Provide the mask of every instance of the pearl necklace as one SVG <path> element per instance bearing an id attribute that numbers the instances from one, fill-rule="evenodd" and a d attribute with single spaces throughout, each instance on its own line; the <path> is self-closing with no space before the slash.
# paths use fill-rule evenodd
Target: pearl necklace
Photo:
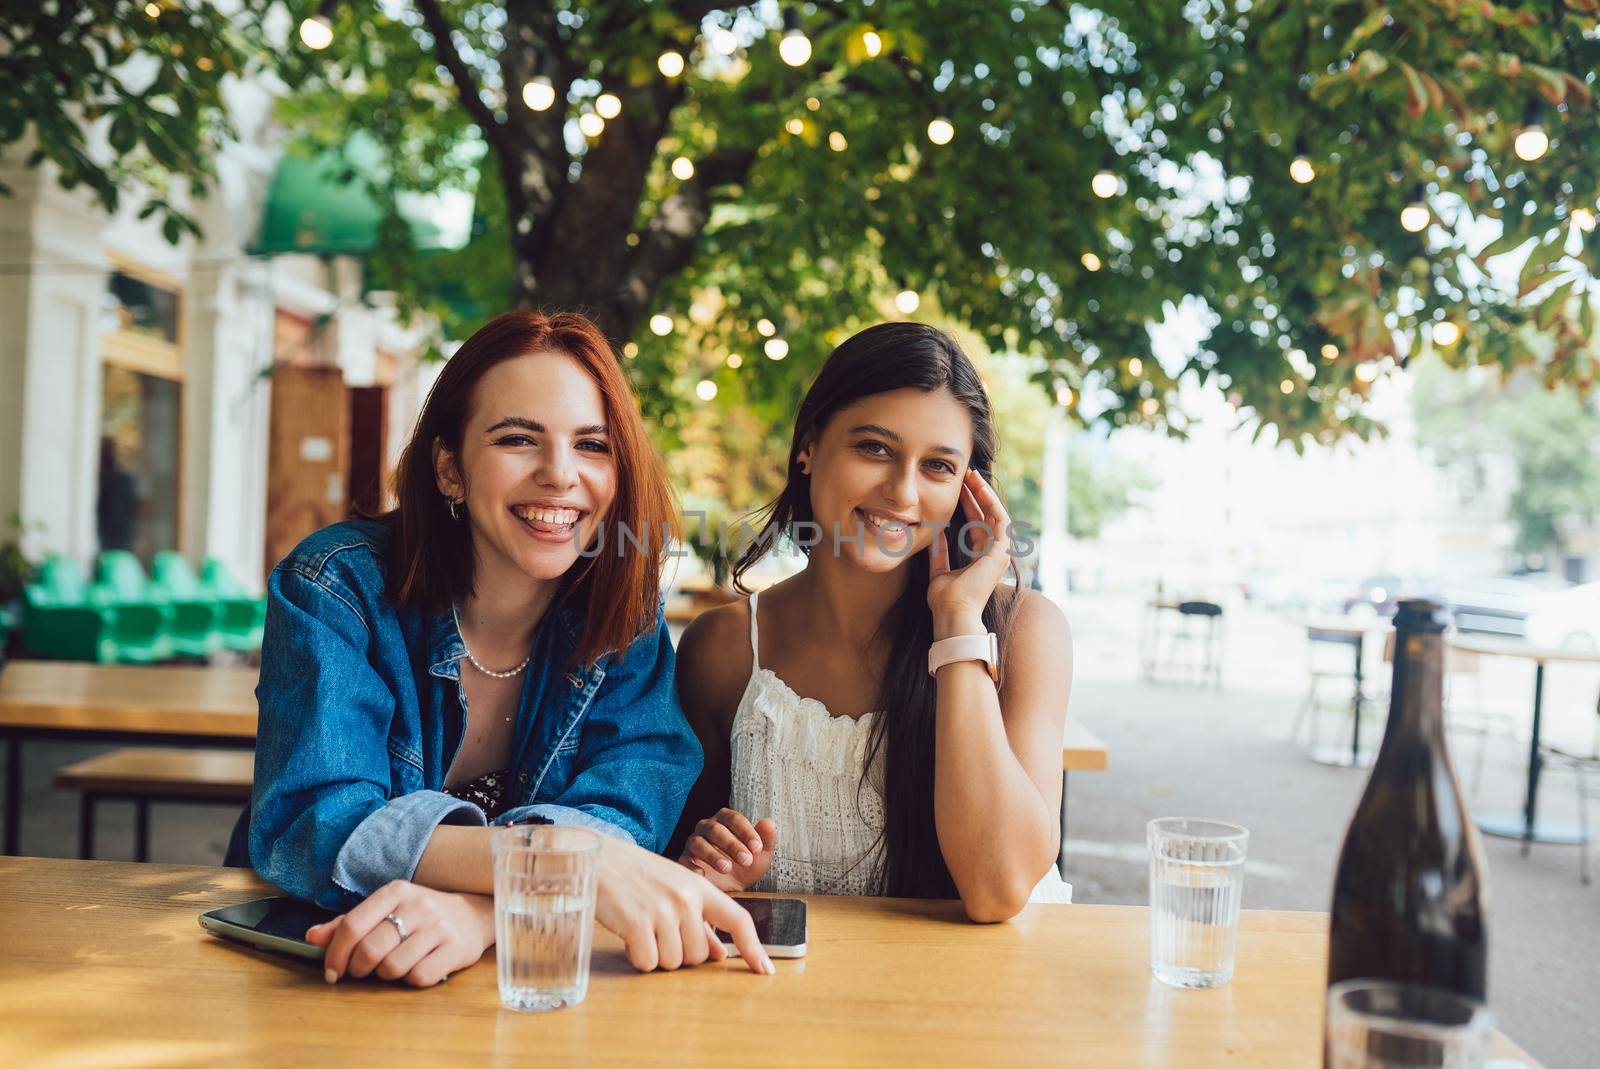
<path id="1" fill-rule="evenodd" d="M 519 674 L 525 670 L 531 660 L 531 651 L 519 664 L 512 668 L 504 671 L 497 671 L 487 668 L 475 658 L 467 644 L 461 626 L 457 609 L 453 604 L 452 613 L 467 658 L 474 668 L 484 675 L 498 679 L 509 679 Z"/>

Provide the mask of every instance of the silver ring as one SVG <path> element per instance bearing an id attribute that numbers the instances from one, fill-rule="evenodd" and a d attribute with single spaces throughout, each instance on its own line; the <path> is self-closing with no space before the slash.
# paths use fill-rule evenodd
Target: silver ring
<path id="1" fill-rule="evenodd" d="M 395 912 L 390 912 L 385 919 L 394 926 L 402 943 L 408 938 L 410 933 L 403 919 Z"/>

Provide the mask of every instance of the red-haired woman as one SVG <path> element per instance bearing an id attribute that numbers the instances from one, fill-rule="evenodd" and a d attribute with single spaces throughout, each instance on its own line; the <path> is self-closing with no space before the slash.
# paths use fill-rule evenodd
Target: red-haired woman
<path id="1" fill-rule="evenodd" d="M 520 312 L 501 316 L 473 335 L 447 363 L 429 396 L 397 474 L 398 507 L 380 519 L 339 523 L 309 536 L 272 571 L 263 651 L 254 793 L 248 824 L 234 835 L 259 873 L 292 894 L 347 913 L 307 933 L 326 952 L 326 979 L 374 974 L 426 987 L 478 959 L 493 940 L 490 825 L 533 822 L 579 824 L 603 832 L 597 919 L 623 937 L 635 967 L 670 969 L 723 956 L 708 922 L 733 933 L 752 969 L 772 972 L 746 913 L 706 882 L 659 856 L 701 766 L 701 752 L 675 698 L 673 652 L 657 602 L 665 536 L 675 529 L 673 497 L 614 353 L 595 327 L 579 315 Z"/>

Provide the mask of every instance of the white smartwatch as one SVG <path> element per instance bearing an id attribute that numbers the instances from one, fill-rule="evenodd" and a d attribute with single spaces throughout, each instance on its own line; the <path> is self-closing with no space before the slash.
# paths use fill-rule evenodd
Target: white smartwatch
<path id="1" fill-rule="evenodd" d="M 991 678 L 997 684 L 999 677 L 999 649 L 997 636 L 992 632 L 981 635 L 963 635 L 936 640 L 930 647 L 928 654 L 928 668 L 930 676 L 935 675 L 940 668 L 948 664 L 969 660 L 983 661 Z"/>

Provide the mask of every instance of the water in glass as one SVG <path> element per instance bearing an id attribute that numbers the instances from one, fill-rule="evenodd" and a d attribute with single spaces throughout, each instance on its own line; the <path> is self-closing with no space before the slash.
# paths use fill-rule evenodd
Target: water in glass
<path id="1" fill-rule="evenodd" d="M 1157 979 L 1176 987 L 1203 988 L 1225 985 L 1233 976 L 1245 854 L 1249 833 L 1240 826 L 1217 821 L 1167 817 L 1150 823 L 1148 831 L 1150 850 L 1150 904 L 1151 968 Z"/>
<path id="2" fill-rule="evenodd" d="M 552 1010 L 582 1002 L 587 992 L 594 920 L 598 835 L 580 828 L 516 827 L 496 834 L 493 840 L 495 857 L 495 900 L 498 982 L 502 1002 L 508 1009 L 532 1011 Z"/>

